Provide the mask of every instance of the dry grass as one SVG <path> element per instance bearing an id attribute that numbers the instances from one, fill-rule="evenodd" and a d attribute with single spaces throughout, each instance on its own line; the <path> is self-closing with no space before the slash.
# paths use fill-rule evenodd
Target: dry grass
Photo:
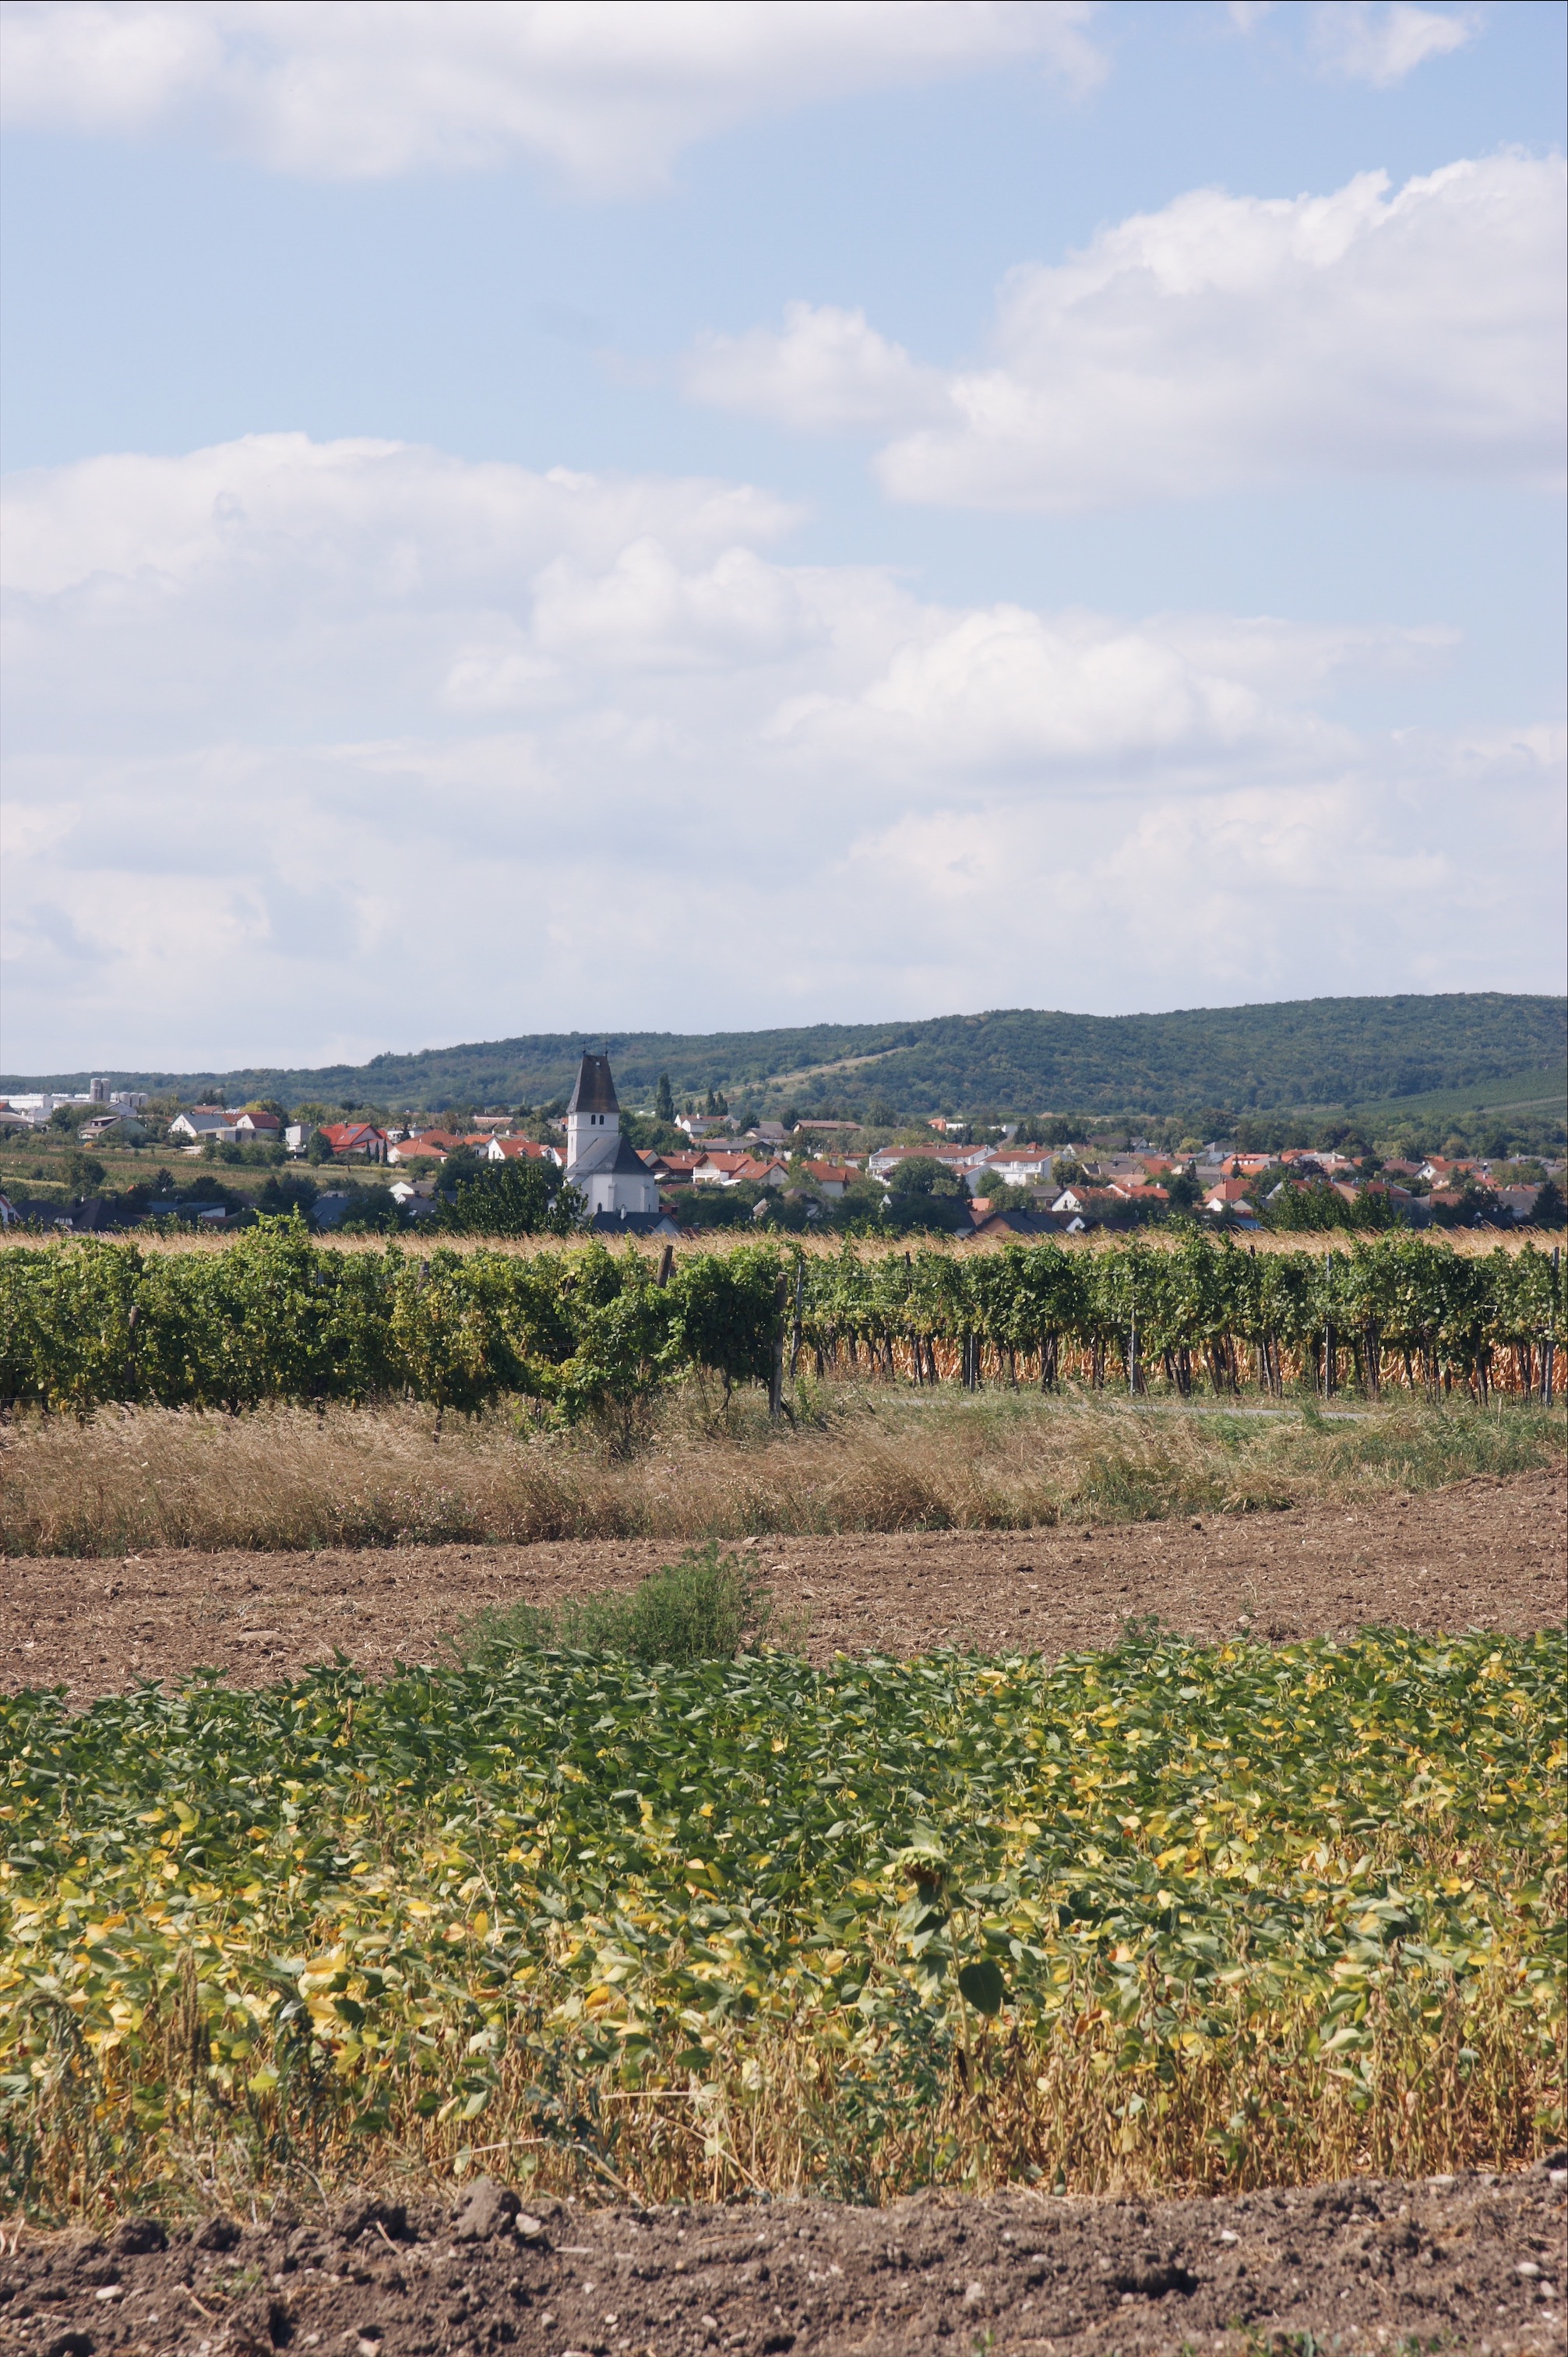
<path id="1" fill-rule="evenodd" d="M 521 1411 L 437 1424 L 429 1408 L 264 1408 L 241 1417 L 149 1408 L 102 1410 L 91 1421 L 19 1415 L 0 1438 L 0 1544 L 8 1555 L 100 1555 L 163 1547 L 284 1549 L 635 1537 L 682 1540 L 940 1528 L 1020 1529 L 1074 1520 L 1144 1520 L 1193 1512 L 1244 1512 L 1428 1488 L 1479 1472 L 1503 1475 L 1562 1459 L 1565 1440 L 1563 1410 L 1406 1401 L 1326 1417 L 1308 1405 L 1262 1412 L 1128 1405 L 1074 1392 L 1056 1399 L 1003 1390 L 972 1397 L 841 1383 L 800 1387 L 797 1426 L 770 1427 L 759 1399 L 740 1394 L 725 1413 L 696 1381 L 660 1404 L 635 1448 L 592 1432 L 541 1435 Z"/>
<path id="2" fill-rule="evenodd" d="M 489 1238 L 456 1235 L 428 1236 L 410 1232 L 391 1239 L 379 1235 L 328 1233 L 313 1240 L 323 1249 L 347 1254 L 381 1254 L 390 1242 L 406 1252 L 450 1250 L 463 1254 L 481 1251 L 527 1258 L 572 1249 L 571 1242 L 556 1236 Z M 810 1259 L 837 1259 L 847 1241 L 842 1234 L 816 1235 L 735 1230 L 686 1231 L 671 1246 L 677 1260 L 772 1243 L 791 1253 L 798 1248 Z M 871 1259 L 917 1251 L 933 1251 L 963 1258 L 1015 1248 L 1020 1239 L 1011 1236 L 961 1238 L 940 1232 L 851 1238 L 855 1252 Z M 1498 1250 L 1512 1254 L 1552 1244 L 1557 1238 L 1541 1231 L 1459 1230 L 1421 1231 L 1423 1241 L 1444 1245 L 1461 1257 L 1481 1256 Z M 1134 1234 L 1141 1246 L 1174 1250 L 1189 1232 L 1154 1225 L 1133 1231 L 1101 1229 L 1047 1239 L 1068 1253 L 1097 1254 L 1124 1248 Z M 1262 1231 L 1243 1238 L 1240 1248 L 1265 1254 L 1347 1252 L 1359 1239 L 1344 1232 L 1283 1233 Z M 245 1231 L 224 1233 L 156 1234 L 134 1232 L 108 1241 L 134 1243 L 145 1254 L 222 1253 Z M 39 1232 L 0 1231 L 0 1250 L 46 1249 L 54 1240 Z M 655 1266 L 664 1248 L 662 1243 L 641 1253 Z M 629 1240 L 616 1249 L 636 1253 L 640 1249 Z M 1359 1240 L 1376 1242 L 1388 1232 L 1377 1232 Z"/>

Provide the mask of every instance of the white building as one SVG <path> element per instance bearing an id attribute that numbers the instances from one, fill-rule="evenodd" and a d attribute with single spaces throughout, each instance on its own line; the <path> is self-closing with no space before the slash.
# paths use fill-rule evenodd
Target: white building
<path id="1" fill-rule="evenodd" d="M 607 1057 L 585 1053 L 566 1114 L 566 1179 L 584 1196 L 587 1219 L 596 1227 L 650 1225 L 661 1220 L 657 1180 L 619 1130 L 619 1109 Z"/>

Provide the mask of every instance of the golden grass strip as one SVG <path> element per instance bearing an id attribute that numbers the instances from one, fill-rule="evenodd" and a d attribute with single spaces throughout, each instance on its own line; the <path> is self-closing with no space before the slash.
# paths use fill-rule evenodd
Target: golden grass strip
<path id="1" fill-rule="evenodd" d="M 1562 1409 L 1396 1401 L 1339 1419 L 1286 1410 L 1240 1415 L 1216 1402 L 1205 1413 L 1138 1408 L 1094 1396 L 997 1392 L 972 1397 L 845 1383 L 801 1386 L 799 1426 L 769 1427 L 760 1399 L 738 1394 L 725 1413 L 695 1380 L 653 1407 L 637 1447 L 599 1433 L 541 1434 L 521 1409 L 437 1422 L 427 1406 L 262 1408 L 240 1417 L 155 1408 L 105 1409 L 88 1420 L 19 1415 L 0 1433 L 0 1544 L 8 1555 L 105 1555 L 162 1547 L 262 1549 L 643 1537 L 687 1541 L 762 1534 L 1042 1527 L 1062 1519 L 1144 1520 L 1185 1512 L 1237 1512 L 1427 1489 L 1477 1473 L 1505 1475 L 1563 1460 L 1568 1421 Z"/>

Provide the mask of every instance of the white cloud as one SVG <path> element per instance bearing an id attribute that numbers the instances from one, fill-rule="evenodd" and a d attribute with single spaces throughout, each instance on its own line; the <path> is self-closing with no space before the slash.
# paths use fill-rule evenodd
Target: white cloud
<path id="1" fill-rule="evenodd" d="M 1391 87 L 1429 59 L 1450 54 L 1467 44 L 1481 28 L 1478 15 L 1471 9 L 1437 11 L 1398 0 L 1382 6 L 1369 5 L 1369 0 L 1322 0 L 1313 15 L 1313 46 L 1321 62 L 1330 71 L 1347 79 L 1365 81 L 1380 89 Z"/>
<path id="2" fill-rule="evenodd" d="M 521 155 L 542 159 L 585 190 L 624 194 L 659 184 L 683 146 L 753 116 L 866 91 L 913 85 L 1002 65 L 1036 65 L 1076 91 L 1099 80 L 1104 63 L 1088 36 L 1089 0 L 10 0 L 4 12 L 4 99 L 9 121 L 94 133 L 187 131 L 282 171 L 328 178 L 374 178 L 420 168 L 467 169 L 497 166 Z"/>
<path id="3" fill-rule="evenodd" d="M 1444 661 L 1447 633 L 1203 615 L 1125 618 L 925 604 L 886 570 L 789 565 L 773 546 L 790 512 L 765 493 L 713 481 L 540 476 L 403 446 L 274 436 L 166 460 L 124 455 L 19 479 L 5 527 L 10 686 L 5 1066 L 276 1061 L 589 1022 L 670 1024 L 736 1023 L 1019 1003 L 1122 1006 L 1337 988 L 1534 983 L 1560 927 L 1550 849 L 1560 830 L 1561 744 L 1529 727 L 1457 741 L 1368 737 L 1330 708 L 1339 680 Z"/>
<path id="4" fill-rule="evenodd" d="M 917 502 L 1068 511 L 1116 501 L 1195 496 L 1305 477 L 1409 471 L 1560 481 L 1563 404 L 1563 161 L 1507 155 L 1455 164 L 1392 190 L 1386 174 L 1363 173 L 1331 196 L 1260 200 L 1203 188 L 1105 230 L 1063 264 L 1018 267 L 1001 288 L 993 364 L 938 373 L 882 338 L 861 316 L 792 305 L 781 333 L 709 339 L 693 358 L 690 382 L 699 396 L 808 431 L 864 426 L 887 435 L 876 468 L 893 497 Z"/>
<path id="5" fill-rule="evenodd" d="M 787 306 L 782 335 L 757 328 L 736 338 L 710 333 L 701 336 L 686 367 L 686 389 L 697 399 L 801 430 L 830 433 L 862 427 L 886 429 L 892 424 L 941 416 L 948 405 L 942 372 L 917 365 L 904 348 L 885 339 L 868 325 L 864 313 L 797 302 Z"/>

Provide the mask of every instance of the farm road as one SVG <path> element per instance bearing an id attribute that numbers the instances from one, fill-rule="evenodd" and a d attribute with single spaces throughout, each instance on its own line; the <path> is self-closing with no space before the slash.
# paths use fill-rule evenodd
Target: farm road
<path id="1" fill-rule="evenodd" d="M 1454 1631 L 1477 1625 L 1523 1632 L 1562 1617 L 1568 1604 L 1563 1541 L 1568 1487 L 1561 1469 L 1498 1480 L 1482 1478 L 1424 1495 L 1206 1520 L 1001 1532 L 875 1534 L 743 1541 L 785 1613 L 807 1612 L 811 1657 L 877 1650 L 904 1655 L 944 1645 L 1057 1652 L 1109 1645 L 1129 1617 L 1154 1613 L 1173 1629 L 1204 1641 L 1249 1630 L 1273 1640 L 1348 1632 L 1370 1622 Z M 671 1542 L 650 1540 L 285 1554 L 166 1552 L 128 1558 L 0 1558 L 0 1676 L 7 1688 L 65 1684 L 82 1702 L 137 1679 L 174 1679 L 199 1665 L 215 1665 L 235 1684 L 270 1684 L 340 1649 L 370 1674 L 435 1657 L 442 1631 L 488 1604 L 549 1603 L 597 1587 L 628 1586 L 680 1552 Z"/>

